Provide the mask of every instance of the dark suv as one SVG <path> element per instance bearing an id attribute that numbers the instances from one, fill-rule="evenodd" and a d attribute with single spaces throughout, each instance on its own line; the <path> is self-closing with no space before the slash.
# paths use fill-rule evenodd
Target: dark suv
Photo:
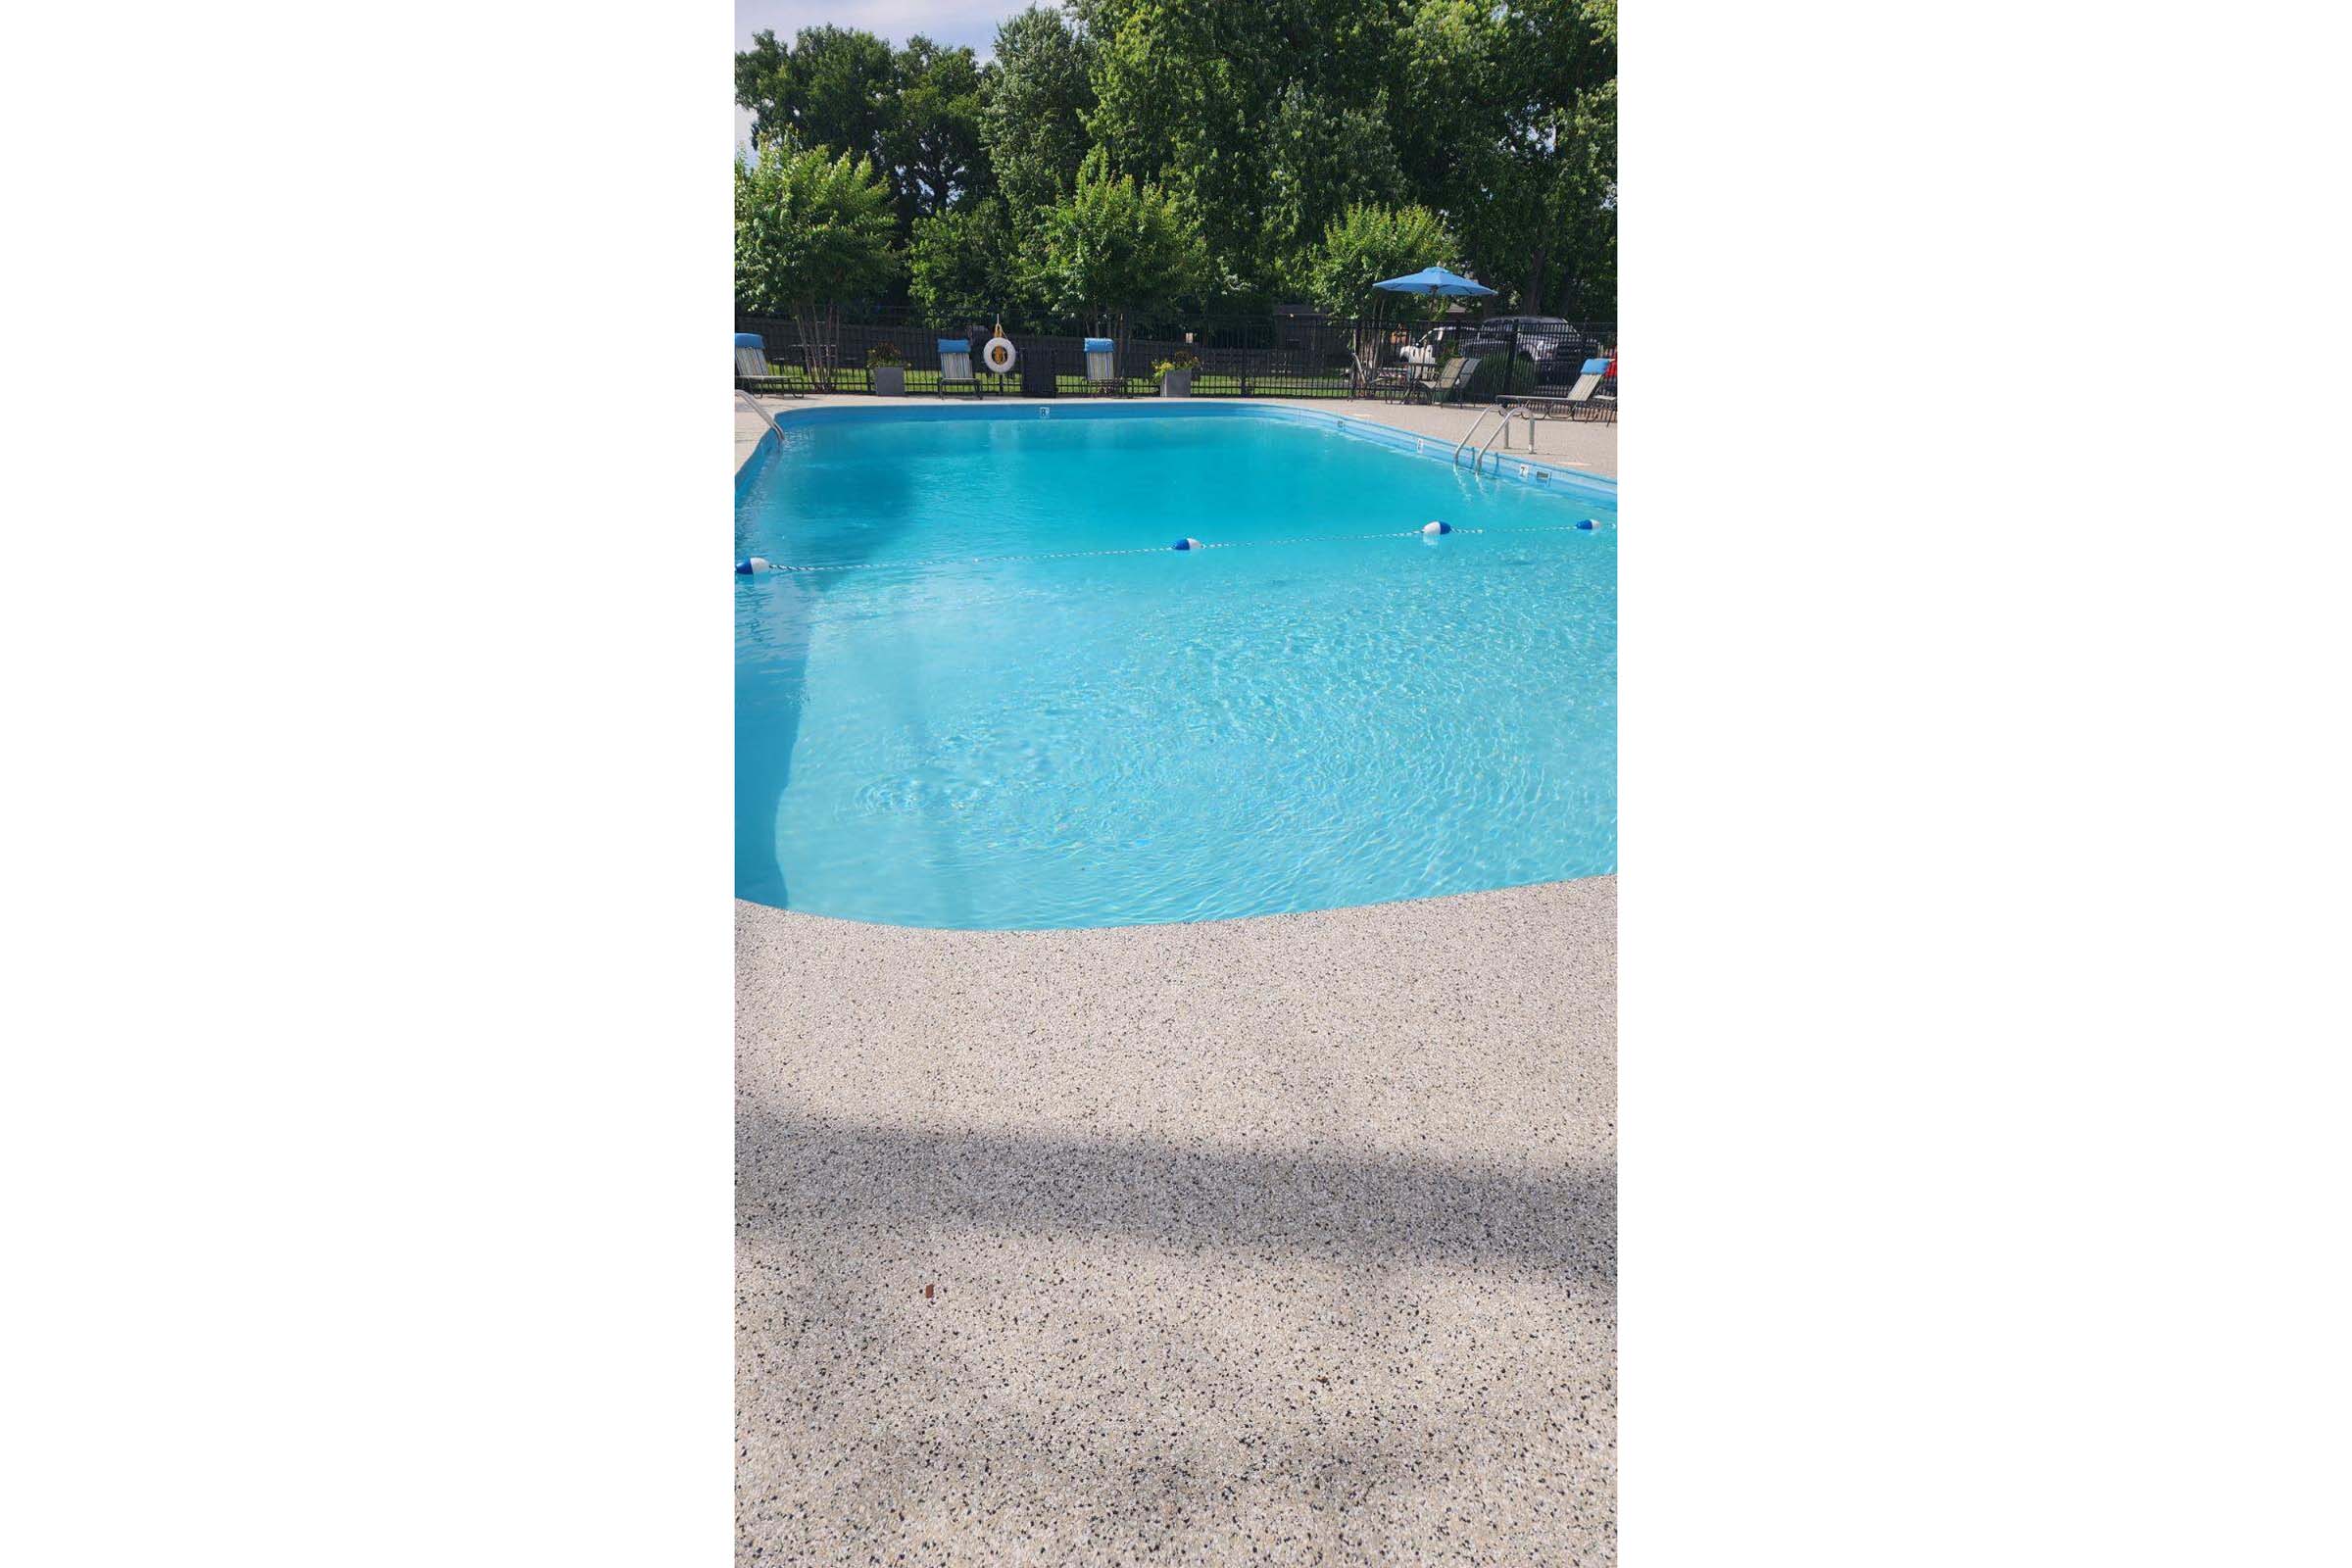
<path id="1" fill-rule="evenodd" d="M 1575 324 L 1558 318 L 1521 316 L 1489 318 L 1477 324 L 1462 352 L 1472 355 L 1495 355 L 1510 352 L 1538 367 L 1563 363 L 1573 366 L 1599 355 L 1601 344 L 1577 330 Z M 1512 341 L 1516 329 L 1516 350 Z"/>

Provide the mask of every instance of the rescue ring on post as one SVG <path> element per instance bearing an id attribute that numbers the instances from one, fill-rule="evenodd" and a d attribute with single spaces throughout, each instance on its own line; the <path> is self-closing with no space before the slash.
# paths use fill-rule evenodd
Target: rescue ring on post
<path id="1" fill-rule="evenodd" d="M 1009 372 L 1017 362 L 1017 351 L 1008 340 L 1001 336 L 991 337 L 982 350 L 982 362 L 991 372 L 1002 375 Z"/>

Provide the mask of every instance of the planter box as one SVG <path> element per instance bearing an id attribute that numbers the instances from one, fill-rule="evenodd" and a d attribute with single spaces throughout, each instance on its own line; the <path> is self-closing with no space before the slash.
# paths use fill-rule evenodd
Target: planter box
<path id="1" fill-rule="evenodd" d="M 904 396 L 906 392 L 905 375 L 905 367 L 872 367 L 871 372 L 874 393 L 889 396 Z"/>
<path id="2" fill-rule="evenodd" d="M 1169 370 L 1162 378 L 1159 395 L 1164 398 L 1184 398 L 1190 396 L 1194 372 L 1190 369 Z"/>

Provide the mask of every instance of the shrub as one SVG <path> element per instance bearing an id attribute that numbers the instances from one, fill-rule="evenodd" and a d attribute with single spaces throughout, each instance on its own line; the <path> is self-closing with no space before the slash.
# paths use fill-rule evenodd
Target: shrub
<path id="1" fill-rule="evenodd" d="M 1154 374 L 1163 377 L 1173 370 L 1193 370 L 1200 364 L 1199 355 L 1190 349 L 1174 349 L 1164 358 L 1153 363 Z"/>
<path id="2" fill-rule="evenodd" d="M 1490 401 L 1500 395 L 1525 395 L 1533 392 L 1536 382 L 1536 368 L 1530 362 L 1518 357 L 1490 356 L 1485 358 L 1471 373 L 1466 396 L 1470 401 Z"/>
<path id="3" fill-rule="evenodd" d="M 894 344 L 886 341 L 874 344 L 868 351 L 867 360 L 869 368 L 903 367 L 906 362 L 905 354 Z"/>

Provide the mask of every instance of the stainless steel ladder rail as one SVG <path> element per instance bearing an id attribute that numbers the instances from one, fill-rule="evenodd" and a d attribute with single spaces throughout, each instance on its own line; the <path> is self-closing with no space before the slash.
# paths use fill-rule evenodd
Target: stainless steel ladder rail
<path id="1" fill-rule="evenodd" d="M 1453 451 L 1451 461 L 1457 465 L 1463 452 L 1477 436 L 1479 431 L 1489 415 L 1497 411 L 1492 409 L 1481 411 L 1468 431 Z M 1507 412 L 1504 421 L 1507 425 Z M 1483 457 L 1483 447 L 1479 456 Z"/>
<path id="2" fill-rule="evenodd" d="M 775 434 L 780 444 L 785 440 L 784 432 L 772 416 L 750 395 L 738 388 L 734 394 L 739 401 L 759 416 L 771 432 Z"/>
<path id="3" fill-rule="evenodd" d="M 1534 427 L 1535 417 L 1532 412 L 1521 408 L 1514 407 L 1504 409 L 1495 430 L 1481 448 L 1473 465 L 1474 472 L 1482 470 L 1484 460 L 1497 438 L 1504 439 L 1506 451 L 1509 450 L 1507 436 L 1512 416 L 1517 416 L 1527 423 L 1530 435 L 1530 453 L 1534 451 Z"/>
<path id="4" fill-rule="evenodd" d="M 1468 432 L 1454 450 L 1453 460 L 1457 465 L 1463 452 L 1478 435 L 1490 414 L 1499 414 L 1496 425 L 1474 455 L 1471 466 L 1474 472 L 1483 471 L 1483 463 L 1497 438 L 1504 439 L 1508 450 L 1507 435 L 1514 415 L 1525 420 L 1529 428 L 1531 454 L 1534 449 L 1535 415 L 1522 407 L 1498 407 L 1481 413 Z"/>

